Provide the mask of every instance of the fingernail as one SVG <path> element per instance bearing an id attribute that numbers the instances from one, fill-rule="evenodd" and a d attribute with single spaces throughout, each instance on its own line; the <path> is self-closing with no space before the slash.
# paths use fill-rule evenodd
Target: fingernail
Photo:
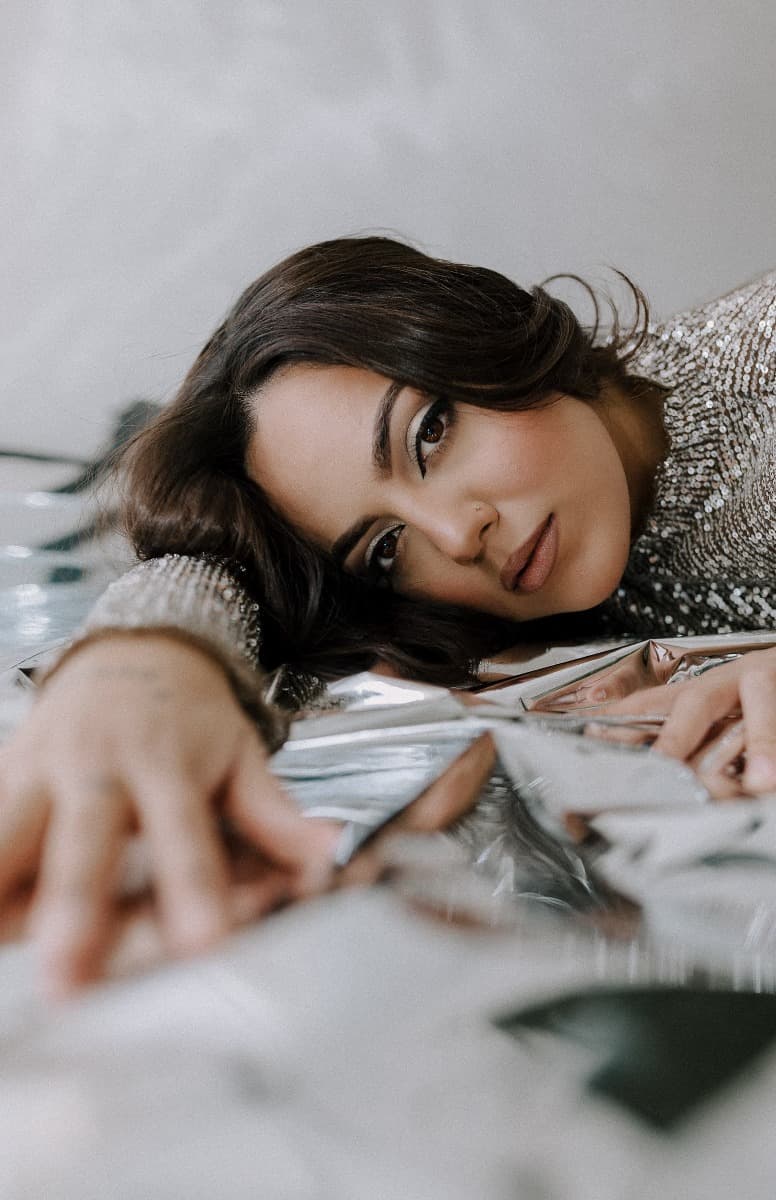
<path id="1" fill-rule="evenodd" d="M 298 882 L 305 893 L 316 894 L 327 889 L 331 882 L 343 829 L 342 823 L 327 819 L 309 818 L 311 824 L 315 826 L 315 833 L 317 844 L 314 853 L 310 855 L 299 871 Z"/>
<path id="2" fill-rule="evenodd" d="M 76 981 L 70 976 L 49 966 L 44 966 L 39 975 L 39 988 L 44 1000 L 49 1003 L 63 1003 L 73 998 L 77 993 L 79 989 Z"/>
<path id="3" fill-rule="evenodd" d="M 61 1002 L 72 996 L 79 989 L 73 962 L 62 946 L 50 941 L 43 941 L 35 945 L 35 955 L 37 962 L 37 970 L 38 984 L 44 999 L 48 1002 Z"/>
<path id="4" fill-rule="evenodd" d="M 320 854 L 331 861 L 335 855 L 342 831 L 342 823 L 321 819 L 316 831 Z M 318 818 L 311 818 L 311 821 L 319 822 Z"/>
<path id="5" fill-rule="evenodd" d="M 715 769 L 720 758 L 717 748 L 705 754 L 697 763 L 697 773 L 700 775 L 707 774 Z M 724 758 L 721 760 L 724 762 Z"/>
<path id="6" fill-rule="evenodd" d="M 229 920 L 227 914 L 221 912 L 210 904 L 196 900 L 187 902 L 183 911 L 173 917 L 171 933 L 175 951 L 185 953 L 198 952 L 209 948 L 229 931 Z"/>
<path id="7" fill-rule="evenodd" d="M 764 755 L 756 755 L 747 761 L 744 781 L 746 785 L 759 789 L 776 788 L 776 761 Z"/>
<path id="8" fill-rule="evenodd" d="M 327 891 L 334 877 L 334 864 L 332 858 L 327 857 L 325 860 L 306 864 L 298 876 L 298 890 L 304 896 L 312 896 Z"/>
<path id="9" fill-rule="evenodd" d="M 69 962 L 84 926 L 85 910 L 74 906 L 63 905 L 62 907 L 34 913 L 30 923 L 30 931 L 35 942 L 37 955 L 41 963 L 58 971 L 61 964 Z"/>
<path id="10" fill-rule="evenodd" d="M 274 887 L 268 887 L 264 884 L 254 887 L 250 885 L 232 892 L 230 910 L 232 921 L 235 926 L 240 926 L 256 920 L 258 916 L 281 909 L 297 898 L 294 889 L 289 879 L 282 879 L 277 881 Z"/>
<path id="11" fill-rule="evenodd" d="M 47 1002 L 59 1003 L 74 997 L 93 976 L 94 945 L 87 922 L 93 916 L 84 905 L 73 903 L 39 914 L 31 929 L 40 991 Z"/>

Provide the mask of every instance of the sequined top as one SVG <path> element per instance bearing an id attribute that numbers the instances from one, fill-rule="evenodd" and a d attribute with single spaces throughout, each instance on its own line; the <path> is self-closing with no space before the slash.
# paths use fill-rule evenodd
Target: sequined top
<path id="1" fill-rule="evenodd" d="M 603 608 L 606 628 L 644 638 L 662 633 L 677 636 L 776 628 L 776 271 L 760 279 L 698 309 L 677 316 L 654 328 L 629 369 L 669 387 L 663 415 L 670 446 L 656 476 L 654 501 L 643 533 L 634 542 L 620 586 Z"/>
<path id="2" fill-rule="evenodd" d="M 602 608 L 606 630 L 640 637 L 776 628 L 776 271 L 705 306 L 677 316 L 653 328 L 630 369 L 669 387 L 664 419 L 671 447 L 656 476 L 653 504 L 644 530 L 633 546 L 620 586 Z M 244 677 L 246 666 L 260 666 L 260 612 L 241 582 L 241 566 L 174 554 L 137 565 L 107 589 L 76 636 L 76 642 L 101 630 L 135 628 L 177 629 L 208 645 L 236 680 Z"/>

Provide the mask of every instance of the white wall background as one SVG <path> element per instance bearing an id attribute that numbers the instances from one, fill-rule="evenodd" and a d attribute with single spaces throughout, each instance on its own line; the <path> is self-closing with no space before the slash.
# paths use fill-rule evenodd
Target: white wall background
<path id="1" fill-rule="evenodd" d="M 5 0 L 0 55 L 2 174 L 4 192 L 0 445 L 87 453 L 97 448 L 120 405 L 135 396 L 167 397 L 207 334 L 244 284 L 285 253 L 323 237 L 376 230 L 396 231 L 432 252 L 495 266 L 528 285 L 559 269 L 601 277 L 605 264 L 617 264 L 643 284 L 659 314 L 708 298 L 776 263 L 775 6 L 772 0 L 433 0 L 100 0 Z"/>

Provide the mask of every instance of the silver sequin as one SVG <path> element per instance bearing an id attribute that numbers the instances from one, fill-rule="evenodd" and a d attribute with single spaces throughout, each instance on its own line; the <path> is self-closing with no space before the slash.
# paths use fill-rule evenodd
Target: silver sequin
<path id="1" fill-rule="evenodd" d="M 649 340 L 633 360 L 632 371 L 667 385 L 672 390 L 665 403 L 665 421 L 671 449 L 658 471 L 654 503 L 644 531 L 634 544 L 620 586 L 603 608 L 607 628 L 642 638 L 670 632 L 672 636 L 776 628 L 776 287 L 776 271 L 700 309 L 680 315 L 650 332 Z"/>

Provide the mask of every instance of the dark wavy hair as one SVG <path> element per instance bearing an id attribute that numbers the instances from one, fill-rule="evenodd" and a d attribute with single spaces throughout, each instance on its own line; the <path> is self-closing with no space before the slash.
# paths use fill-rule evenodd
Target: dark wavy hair
<path id="1" fill-rule="evenodd" d="M 244 582 L 263 608 L 262 660 L 269 669 L 281 663 L 328 679 L 384 660 L 406 674 L 446 683 L 463 682 L 481 656 L 520 639 L 526 627 L 461 609 L 414 601 L 348 576 L 284 520 L 246 470 L 246 451 L 255 421 L 261 421 L 260 389 L 277 369 L 294 362 L 364 367 L 402 384 L 488 409 L 513 410 L 535 406 L 556 391 L 594 402 L 606 382 L 631 391 L 645 383 L 627 369 L 646 332 L 648 314 L 644 294 L 624 276 L 636 304 L 633 322 L 623 331 L 613 304 L 610 336 L 602 342 L 600 311 L 594 292 L 582 282 L 595 304 L 593 326 L 583 328 L 568 305 L 538 286 L 527 292 L 493 270 L 435 259 L 404 243 L 384 237 L 367 236 L 330 240 L 299 251 L 268 271 L 246 289 L 200 353 L 171 403 L 127 445 L 120 461 L 123 525 L 140 559 L 175 553 L 213 556 L 238 564 Z M 574 635 L 571 617 L 561 632 Z"/>

